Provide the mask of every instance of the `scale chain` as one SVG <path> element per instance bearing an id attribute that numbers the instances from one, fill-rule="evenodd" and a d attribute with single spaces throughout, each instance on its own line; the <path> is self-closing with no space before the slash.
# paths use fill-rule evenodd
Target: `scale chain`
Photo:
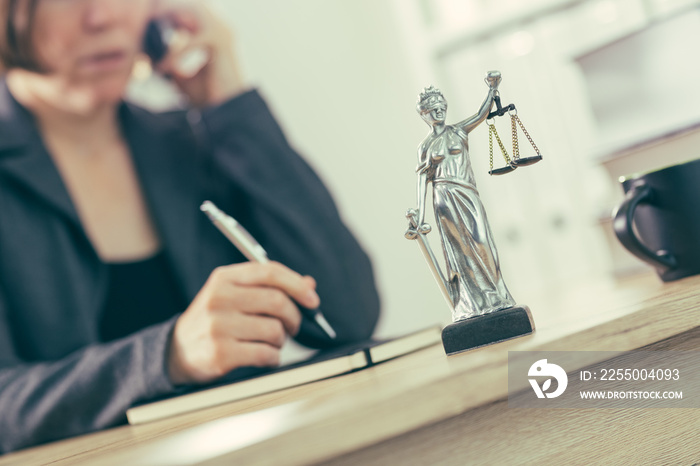
<path id="1" fill-rule="evenodd" d="M 489 125 L 489 133 L 490 149 L 491 169 L 493 166 L 493 152 L 492 135 L 495 136 L 497 142 L 504 158 L 507 164 L 511 165 L 511 160 L 507 153 L 507 151 L 496 130 L 494 125 Z"/>
<path id="2" fill-rule="evenodd" d="M 513 126 L 515 129 L 515 121 L 517 121 L 523 132 L 534 149 L 537 154 L 537 155 L 541 155 L 539 150 L 538 148 L 531 137 L 521 121 L 517 115 L 511 115 L 511 117 L 513 122 Z M 515 145 L 518 142 L 514 142 Z"/>
<path id="3" fill-rule="evenodd" d="M 513 157 L 516 161 L 520 158 L 517 131 L 516 121 L 517 115 L 511 114 L 511 124 L 513 152 Z"/>
<path id="4" fill-rule="evenodd" d="M 490 166 L 490 171 L 494 170 L 493 169 L 493 144 L 491 126 L 489 128 L 489 146 Z"/>

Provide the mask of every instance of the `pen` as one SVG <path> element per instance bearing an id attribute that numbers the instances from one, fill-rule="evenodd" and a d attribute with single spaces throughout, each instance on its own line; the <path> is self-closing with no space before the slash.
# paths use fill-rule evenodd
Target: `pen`
<path id="1" fill-rule="evenodd" d="M 267 263 L 269 260 L 266 252 L 263 248 L 241 224 L 232 217 L 226 214 L 217 207 L 212 202 L 207 200 L 202 204 L 200 208 L 209 218 L 212 222 L 234 245 L 248 260 L 261 263 Z M 324 317 L 319 308 L 313 310 L 300 306 L 301 311 L 304 316 L 313 321 L 332 339 L 336 339 L 336 333 Z"/>

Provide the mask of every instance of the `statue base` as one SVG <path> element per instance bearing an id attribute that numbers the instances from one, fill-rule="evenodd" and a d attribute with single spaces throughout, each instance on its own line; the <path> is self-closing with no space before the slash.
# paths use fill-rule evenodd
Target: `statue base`
<path id="1" fill-rule="evenodd" d="M 530 334 L 536 329 L 528 306 L 516 306 L 458 321 L 448 325 L 442 330 L 442 340 L 446 354 L 450 355 Z"/>

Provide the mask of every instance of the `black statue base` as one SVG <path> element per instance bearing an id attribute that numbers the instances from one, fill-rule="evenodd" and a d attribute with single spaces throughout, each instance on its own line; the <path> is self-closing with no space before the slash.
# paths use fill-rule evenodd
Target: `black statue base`
<path id="1" fill-rule="evenodd" d="M 528 306 L 515 306 L 487 314 L 473 317 L 450 324 L 443 329 L 442 334 L 443 345 L 447 356 L 480 347 L 530 334 L 536 329 Z"/>

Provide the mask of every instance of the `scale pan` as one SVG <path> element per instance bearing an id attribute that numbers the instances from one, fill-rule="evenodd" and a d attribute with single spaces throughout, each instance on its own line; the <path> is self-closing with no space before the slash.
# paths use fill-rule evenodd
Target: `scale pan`
<path id="1" fill-rule="evenodd" d="M 537 155 L 537 156 L 521 158 L 514 160 L 513 163 L 518 166 L 526 166 L 531 165 L 538 162 L 542 160 L 542 156 L 541 155 Z"/>
<path id="2" fill-rule="evenodd" d="M 514 171 L 517 167 L 513 165 L 507 165 L 507 166 L 491 170 L 489 170 L 489 174 L 492 175 L 501 175 Z"/>

